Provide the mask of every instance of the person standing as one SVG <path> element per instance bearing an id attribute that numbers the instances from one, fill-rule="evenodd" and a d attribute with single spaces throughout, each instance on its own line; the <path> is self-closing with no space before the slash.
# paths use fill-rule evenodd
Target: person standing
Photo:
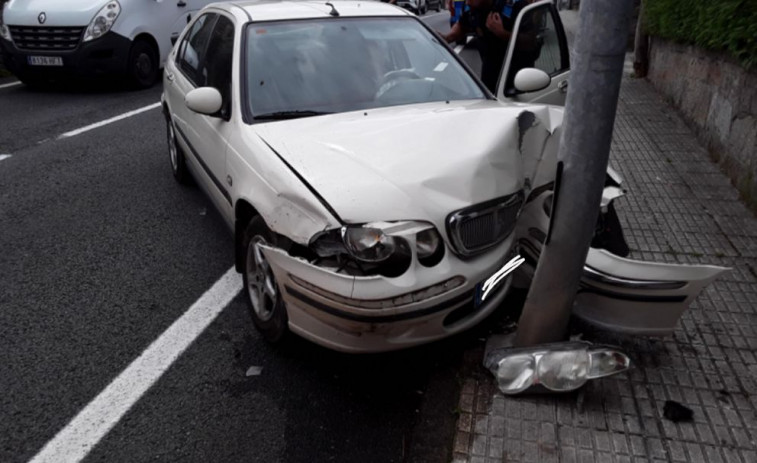
<path id="1" fill-rule="evenodd" d="M 452 25 L 449 34 L 441 33 L 442 37 L 449 43 L 458 41 L 470 33 L 475 33 L 479 40 L 479 50 L 482 62 L 481 75 L 482 81 L 491 92 L 495 93 L 499 77 L 515 23 L 516 18 L 522 9 L 533 0 L 467 0 L 466 5 L 459 20 Z M 529 21 L 524 21 L 521 26 L 521 31 L 526 33 L 534 27 L 529 26 Z M 448 7 L 454 12 L 454 0 L 448 0 Z M 516 62 L 519 68 L 526 67 L 519 64 L 529 64 Z"/>

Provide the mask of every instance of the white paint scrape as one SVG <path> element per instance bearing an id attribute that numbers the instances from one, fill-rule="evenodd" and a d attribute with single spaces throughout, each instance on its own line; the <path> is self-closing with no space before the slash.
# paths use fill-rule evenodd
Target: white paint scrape
<path id="1" fill-rule="evenodd" d="M 147 111 L 160 107 L 162 103 L 158 102 L 153 104 L 107 119 L 96 123 L 94 123 L 78 129 L 61 134 L 58 139 L 66 138 L 78 135 L 85 132 L 128 118 L 141 113 Z"/>
<path id="2" fill-rule="evenodd" d="M 0 154 L 0 161 L 4 160 L 11 157 L 11 155 L 9 154 Z"/>
<path id="3" fill-rule="evenodd" d="M 94 447 L 178 358 L 188 347 L 215 319 L 237 294 L 242 287 L 242 278 L 232 267 L 176 321 L 94 399 L 69 422 L 31 461 L 32 463 L 51 462 L 80 462 Z"/>

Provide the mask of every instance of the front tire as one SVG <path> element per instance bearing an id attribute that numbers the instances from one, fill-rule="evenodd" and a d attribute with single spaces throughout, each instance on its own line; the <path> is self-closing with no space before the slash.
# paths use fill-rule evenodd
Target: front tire
<path id="1" fill-rule="evenodd" d="M 166 117 L 167 131 L 167 138 L 170 161 L 174 178 L 180 184 L 187 185 L 190 180 L 190 174 L 187 168 L 184 154 L 177 142 L 175 129 L 170 117 Z"/>
<path id="2" fill-rule="evenodd" d="M 278 284 L 270 266 L 258 244 L 277 245 L 276 237 L 268 228 L 260 216 L 256 216 L 249 223 L 246 229 L 243 242 L 245 251 L 243 278 L 246 297 L 250 314 L 257 329 L 267 341 L 273 344 L 281 343 L 285 339 L 288 332 L 288 318 L 285 305 Z"/>
<path id="3" fill-rule="evenodd" d="M 139 89 L 145 89 L 153 86 L 157 79 L 159 71 L 158 52 L 147 40 L 136 40 L 133 45 L 129 55 L 128 72 L 132 85 Z"/>

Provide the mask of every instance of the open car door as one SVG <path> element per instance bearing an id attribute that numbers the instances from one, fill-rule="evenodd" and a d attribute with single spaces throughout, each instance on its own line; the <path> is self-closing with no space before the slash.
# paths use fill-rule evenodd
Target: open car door
<path id="1" fill-rule="evenodd" d="M 516 20 L 497 88 L 497 98 L 504 101 L 548 104 L 564 106 L 568 87 L 568 79 L 570 67 L 568 46 L 565 32 L 557 10 L 550 0 L 545 0 L 529 5 L 522 9 Z"/>

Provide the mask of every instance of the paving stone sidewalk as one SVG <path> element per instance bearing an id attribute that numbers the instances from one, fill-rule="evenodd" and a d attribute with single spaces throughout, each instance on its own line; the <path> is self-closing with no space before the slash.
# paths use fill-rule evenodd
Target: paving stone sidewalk
<path id="1" fill-rule="evenodd" d="M 677 114 L 645 80 L 624 78 L 621 92 L 610 163 L 625 177 L 628 194 L 616 203 L 633 258 L 652 261 L 715 264 L 734 268 L 708 288 L 684 315 L 672 338 L 631 338 L 575 326 L 588 340 L 619 345 L 632 357 L 633 367 L 628 373 L 590 383 L 581 392 L 568 395 L 513 398 L 500 394 L 490 373 L 479 366 L 465 373 L 453 452 L 455 462 L 702 462 L 757 462 L 757 226 L 757 218 L 740 202 L 738 194 Z M 662 417 L 665 400 L 675 400 L 694 410 L 693 423 L 674 423 Z M 468 352 L 469 364 L 480 364 L 482 351 Z"/>

